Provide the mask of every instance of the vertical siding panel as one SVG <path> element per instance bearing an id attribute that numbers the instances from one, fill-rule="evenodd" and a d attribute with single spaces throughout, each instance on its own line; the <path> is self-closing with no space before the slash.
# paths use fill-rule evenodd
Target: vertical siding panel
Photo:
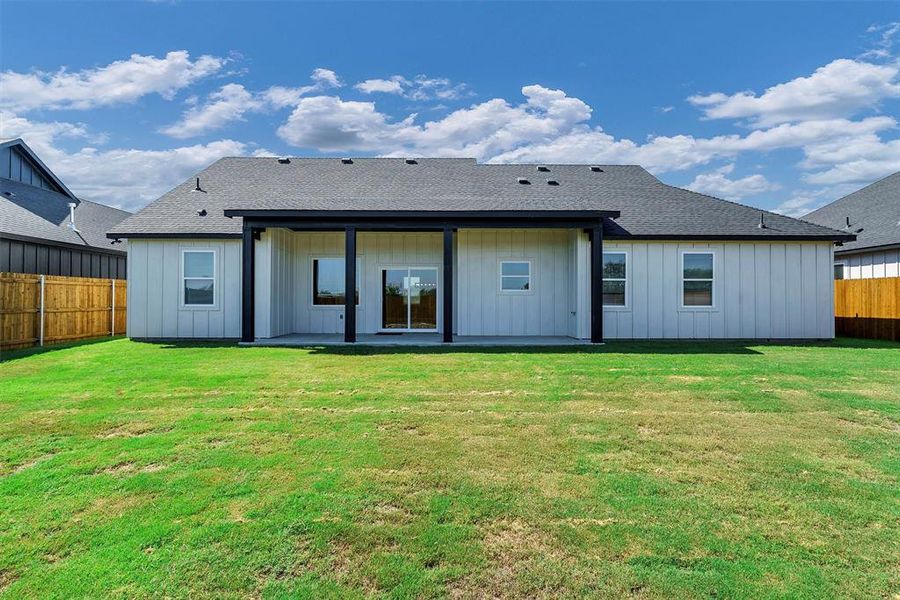
<path id="1" fill-rule="evenodd" d="M 741 312 L 742 308 L 740 291 L 741 277 L 740 244 L 724 244 L 724 259 L 720 275 L 724 281 L 724 292 L 719 310 L 723 310 L 725 317 L 725 337 L 730 338 L 741 338 Z"/>
<path id="2" fill-rule="evenodd" d="M 802 252 L 799 244 L 790 243 L 785 245 L 785 255 L 787 322 L 787 337 L 792 338 L 800 338 L 803 332 L 802 277 Z"/>
<path id="3" fill-rule="evenodd" d="M 755 254 L 754 267 L 755 271 L 754 284 L 756 316 L 756 337 L 765 338 L 771 338 L 771 304 L 770 300 L 771 288 L 771 246 L 767 244 L 755 244 Z"/>
<path id="4" fill-rule="evenodd" d="M 771 330 L 770 336 L 774 338 L 788 338 L 787 316 L 786 265 L 786 257 L 785 246 L 782 242 L 770 245 L 770 290 Z"/>
<path id="5" fill-rule="evenodd" d="M 662 268 L 663 290 L 661 307 L 662 317 L 662 338 L 678 338 L 678 309 L 680 302 L 679 277 L 678 272 L 679 266 L 679 248 L 677 244 L 662 244 L 663 261 Z"/>
<path id="6" fill-rule="evenodd" d="M 824 338 L 833 338 L 834 318 L 834 293 L 832 244 L 816 244 L 817 258 L 816 285 L 817 307 L 817 337 Z"/>
<path id="7" fill-rule="evenodd" d="M 816 245 L 809 243 L 801 244 L 802 276 L 801 298 L 802 306 L 802 323 L 801 338 L 814 338 L 818 336 L 817 319 L 818 289 L 816 284 L 817 270 L 817 258 Z"/>
<path id="8" fill-rule="evenodd" d="M 665 269 L 663 245 L 658 243 L 648 243 L 648 263 L 647 270 L 643 277 L 647 280 L 648 318 L 648 338 L 664 338 L 663 324 L 664 316 L 665 293 L 663 280 L 665 276 Z"/>
<path id="9" fill-rule="evenodd" d="M 158 282 L 162 297 L 162 332 L 162 336 L 168 338 L 178 338 L 178 312 L 181 296 L 181 258 L 178 245 L 171 243 L 162 243 L 161 247 L 162 251 L 162 281 Z"/>
<path id="10" fill-rule="evenodd" d="M 742 243 L 740 247 L 740 297 L 741 319 L 741 337 L 749 339 L 757 337 L 756 330 L 755 266 L 755 259 L 754 244 Z"/>
<path id="11" fill-rule="evenodd" d="M 626 265 L 628 281 L 631 287 L 630 291 L 629 305 L 633 313 L 633 337 L 640 339 L 648 338 L 648 321 L 649 317 L 648 294 L 648 245 L 644 243 L 637 243 L 632 245 L 633 253 L 629 258 L 631 263 Z"/>

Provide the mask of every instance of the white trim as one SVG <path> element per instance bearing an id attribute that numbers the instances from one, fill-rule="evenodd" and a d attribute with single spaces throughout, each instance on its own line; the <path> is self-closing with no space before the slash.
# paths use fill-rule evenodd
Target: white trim
<path id="1" fill-rule="evenodd" d="M 718 275 L 717 262 L 717 253 L 712 247 L 707 249 L 685 250 L 680 250 L 679 255 L 679 310 L 686 311 L 712 311 L 717 310 L 717 301 L 716 284 Z M 709 279 L 684 279 L 684 256 L 688 254 L 707 254 L 712 255 L 713 278 Z M 711 305 L 684 305 L 684 285 L 685 281 L 711 281 Z"/>
<path id="2" fill-rule="evenodd" d="M 314 272 L 316 260 L 327 259 L 337 259 L 344 260 L 344 255 L 323 254 L 309 255 L 309 272 L 310 296 L 308 297 L 309 307 L 314 310 L 344 310 L 344 303 L 331 305 L 315 304 L 314 300 L 316 291 L 314 285 Z M 356 269 L 357 281 L 357 289 L 359 301 L 356 305 L 357 311 L 363 306 L 363 288 L 365 279 L 361 270 L 363 262 L 362 255 L 357 255 L 357 265 Z"/>
<path id="3" fill-rule="evenodd" d="M 514 295 L 514 296 L 534 294 L 536 285 L 533 260 L 529 258 L 506 257 L 498 258 L 497 269 L 497 281 L 498 287 L 496 292 L 500 295 Z M 503 281 L 504 277 L 525 277 L 520 275 L 510 275 L 504 276 L 502 267 L 504 263 L 524 263 L 528 264 L 528 290 L 523 290 L 503 289 Z"/>
<path id="4" fill-rule="evenodd" d="M 382 265 L 378 267 L 378 296 L 379 300 L 378 307 L 378 332 L 409 333 L 436 333 L 441 331 L 443 326 L 442 317 L 442 308 L 443 270 L 440 266 L 433 263 L 425 264 L 389 265 Z M 431 270 L 436 272 L 437 287 L 436 292 L 436 313 L 435 318 L 436 328 L 432 329 L 410 328 L 384 328 L 384 291 L 383 287 L 384 271 L 389 270 L 406 270 L 409 278 L 409 272 L 414 269 Z M 411 319 L 411 305 L 407 304 L 407 326 Z"/>
<path id="5" fill-rule="evenodd" d="M 187 310 L 216 310 L 219 306 L 219 284 L 217 271 L 218 267 L 218 262 L 217 249 L 210 247 L 181 247 L 179 271 L 181 288 L 179 294 L 179 299 L 180 309 Z M 185 302 L 185 279 L 198 280 L 212 280 L 213 284 L 213 302 L 210 304 L 189 304 Z M 212 253 L 213 257 L 213 262 L 212 277 L 186 277 L 184 270 L 186 253 Z"/>
<path id="6" fill-rule="evenodd" d="M 625 261 L 626 272 L 624 280 L 625 284 L 625 303 L 622 305 L 608 305 L 604 303 L 603 310 L 620 311 L 630 311 L 631 289 L 631 273 L 630 254 L 628 250 L 611 248 L 609 249 L 604 249 L 602 255 L 611 254 L 621 254 L 625 255 Z M 613 278 L 608 281 L 623 281 L 623 279 L 617 278 Z M 604 282 L 608 280 L 604 276 Z M 602 268 L 602 257 L 601 259 L 601 270 Z M 603 293 L 601 288 L 601 294 Z"/>

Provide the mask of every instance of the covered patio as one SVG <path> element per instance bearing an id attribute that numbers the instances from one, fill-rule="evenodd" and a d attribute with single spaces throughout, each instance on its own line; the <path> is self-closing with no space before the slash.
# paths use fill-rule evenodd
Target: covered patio
<path id="1" fill-rule="evenodd" d="M 385 346 L 424 346 L 454 343 L 479 346 L 512 346 L 567 345 L 602 342 L 602 283 L 603 221 L 618 216 L 618 211 L 414 211 L 343 211 L 225 210 L 225 216 L 243 218 L 242 312 L 241 341 L 245 345 L 303 346 L 361 344 Z M 565 334 L 571 311 L 565 306 L 568 289 L 554 305 L 550 325 L 531 332 L 517 325 L 503 330 L 470 331 L 456 327 L 460 319 L 467 319 L 482 297 L 468 292 L 466 307 L 455 306 L 460 292 L 457 272 L 462 268 L 471 279 L 471 265 L 487 271 L 513 259 L 495 253 L 484 265 L 459 258 L 459 233 L 488 230 L 530 232 L 555 232 L 557 245 L 567 231 L 585 241 L 569 245 L 575 254 L 585 249 L 575 277 L 561 273 L 577 263 L 553 250 L 543 251 L 544 238 L 539 238 L 534 258 L 517 258 L 519 266 L 528 263 L 528 278 L 510 275 L 508 280 L 530 279 L 532 262 L 542 264 L 547 283 L 570 280 L 574 299 L 575 279 L 585 282 L 577 313 L 586 319 L 582 335 Z M 303 287 L 308 279 L 315 288 L 320 267 L 323 275 L 326 259 L 333 264 L 342 259 L 343 286 L 329 306 L 340 321 L 340 331 L 318 331 L 301 326 L 290 306 L 306 302 L 311 294 L 315 303 L 324 300 L 317 292 L 307 293 Z M 437 234 L 428 266 L 407 260 L 378 263 L 377 268 L 360 260 L 360 234 L 371 244 L 374 233 L 385 236 L 409 234 Z M 428 288 L 429 317 L 423 320 L 412 308 L 405 322 L 395 326 L 394 297 L 377 296 L 382 309 L 377 326 L 372 326 L 371 307 L 362 296 L 393 286 L 405 293 L 408 280 Z M 332 246 L 330 254 L 307 254 L 298 259 L 289 241 L 285 250 L 279 250 L 277 238 L 261 237 L 277 231 L 296 234 L 310 233 L 340 235 L 343 248 Z M 302 276 L 299 283 L 273 275 L 285 269 L 278 264 L 284 257 L 295 264 L 286 268 L 295 274 L 311 267 L 312 277 Z M 266 242 L 265 270 L 260 280 L 257 257 L 260 240 Z M 360 286 L 360 270 L 364 281 L 375 273 L 380 283 Z M 288 315 L 286 325 L 269 328 L 266 324 L 280 320 L 279 314 Z M 535 315 L 520 314 L 514 324 L 523 323 Z M 513 319 L 499 307 L 494 317 Z M 412 289 L 410 298 L 401 297 L 407 304 L 418 299 Z M 378 331 L 397 326 L 402 332 Z M 314 305 L 315 313 L 322 315 L 325 309 Z M 526 295 L 537 298 L 529 287 L 524 289 Z M 537 308 L 538 300 L 531 300 L 531 306 Z"/>

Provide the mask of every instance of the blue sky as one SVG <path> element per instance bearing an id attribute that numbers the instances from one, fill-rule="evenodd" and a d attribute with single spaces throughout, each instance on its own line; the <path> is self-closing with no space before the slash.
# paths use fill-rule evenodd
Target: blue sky
<path id="1" fill-rule="evenodd" d="M 0 6 L 0 136 L 25 138 L 68 185 L 83 197 L 135 210 L 221 156 L 239 154 L 311 155 L 472 156 L 486 162 L 641 163 L 665 182 L 796 216 L 900 169 L 900 61 L 900 12 L 896 3 L 537 3 L 381 3 L 3 2 Z"/>

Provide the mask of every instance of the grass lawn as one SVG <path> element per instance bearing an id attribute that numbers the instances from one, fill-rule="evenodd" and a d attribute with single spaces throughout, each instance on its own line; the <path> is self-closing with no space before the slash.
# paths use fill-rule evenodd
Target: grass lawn
<path id="1" fill-rule="evenodd" d="M 762 598 L 898 597 L 900 586 L 900 344 L 845 340 L 806 346 L 678 343 L 610 344 L 601 348 L 551 348 L 544 351 L 242 348 L 226 345 L 144 344 L 121 339 L 37 353 L 8 353 L 0 366 L 0 597 L 192 596 L 253 597 L 521 597 L 600 596 Z"/>

